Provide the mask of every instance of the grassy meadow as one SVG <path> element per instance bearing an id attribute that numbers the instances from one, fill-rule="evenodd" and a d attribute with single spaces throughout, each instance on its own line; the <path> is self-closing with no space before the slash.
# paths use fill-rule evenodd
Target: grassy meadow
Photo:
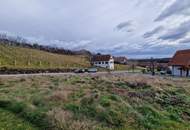
<path id="1" fill-rule="evenodd" d="M 40 50 L 26 48 L 13 46 L 8 45 L 0 43 L 0 67 L 15 68 L 17 69 L 22 68 L 42 69 L 53 68 L 70 68 L 85 67 L 89 67 L 90 65 L 88 58 L 84 56 L 77 56 L 63 55 L 55 54 L 43 51 L 38 51 Z"/>
<path id="2" fill-rule="evenodd" d="M 140 75 L 114 74 L 97 74 L 91 75 L 85 74 L 83 75 L 47 76 L 15 77 L 0 77 L 0 130 L 79 130 L 190 130 L 190 79 L 153 77 Z"/>
<path id="3" fill-rule="evenodd" d="M 114 69 L 118 71 L 124 71 L 138 73 L 143 73 L 141 72 L 147 68 L 139 67 L 141 66 L 136 66 L 135 65 L 134 70 L 131 65 L 115 64 L 114 65 L 115 68 Z"/>

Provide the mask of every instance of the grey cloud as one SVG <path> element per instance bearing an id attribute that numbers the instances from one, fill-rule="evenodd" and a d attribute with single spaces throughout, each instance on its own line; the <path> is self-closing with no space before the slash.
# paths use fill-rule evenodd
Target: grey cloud
<path id="1" fill-rule="evenodd" d="M 114 48 L 107 50 L 109 49 L 103 49 L 98 51 L 105 53 L 105 54 L 110 53 L 114 54 L 115 55 L 123 55 L 128 57 L 129 58 L 148 58 L 152 57 L 156 58 L 165 57 L 172 57 L 173 53 L 180 48 L 181 48 L 180 46 L 178 47 L 170 45 L 165 45 L 149 46 L 148 45 L 142 46 L 143 47 L 137 49 L 133 48 L 133 49 L 128 47 L 127 45 L 125 46 L 121 46 L 123 45 L 119 46 L 115 48 L 113 47 Z M 115 50 L 116 49 L 118 50 Z"/>
<path id="2" fill-rule="evenodd" d="M 160 21 L 165 19 L 171 16 L 179 14 L 185 15 L 189 15 L 190 13 L 190 0 L 176 0 L 172 5 L 167 8 L 159 15 L 155 21 Z"/>
<path id="3" fill-rule="evenodd" d="M 181 39 L 180 43 L 190 43 L 190 38 L 187 38 L 182 40 Z"/>
<path id="4" fill-rule="evenodd" d="M 173 30 L 168 31 L 166 34 L 165 34 L 159 37 L 158 39 L 164 40 L 175 41 L 180 39 L 186 36 L 187 32 L 183 30 L 181 31 L 176 32 Z"/>
<path id="5" fill-rule="evenodd" d="M 143 1 L 141 0 L 137 0 L 135 6 L 140 7 L 138 6 L 142 5 Z"/>
<path id="6" fill-rule="evenodd" d="M 128 49 L 130 50 L 128 50 L 122 49 L 121 52 L 118 52 L 117 55 L 123 55 L 125 54 L 130 57 L 135 58 L 151 58 L 149 57 L 159 58 L 164 57 L 164 58 L 168 57 L 172 57 L 177 50 L 185 49 L 190 48 L 190 44 L 184 44 L 174 45 L 170 45 L 158 44 L 160 45 L 152 46 L 148 46 L 148 45 L 141 48 L 143 49 L 133 50 Z"/>
<path id="7" fill-rule="evenodd" d="M 131 32 L 134 30 L 134 25 L 133 21 L 125 21 L 127 22 L 123 22 L 117 25 L 116 28 L 118 31 L 122 31 Z"/>
<path id="8" fill-rule="evenodd" d="M 187 21 L 179 25 L 177 28 L 171 29 L 167 32 L 158 38 L 158 39 L 165 40 L 174 41 L 179 40 L 186 37 L 186 36 L 190 31 L 190 20 L 188 21 Z"/>
<path id="9" fill-rule="evenodd" d="M 151 40 L 142 38 L 142 34 L 149 28 L 158 26 L 162 24 L 153 21 L 163 7 L 162 5 L 168 1 L 164 0 L 96 0 L 92 1 L 86 0 L 1 0 L 0 7 L 1 8 L 0 15 L 1 19 L 0 24 L 0 30 L 4 30 L 28 39 L 31 41 L 38 42 L 44 45 L 49 45 L 72 49 L 87 49 L 91 51 L 95 51 L 102 50 L 102 52 L 108 52 L 111 54 L 141 55 L 146 54 L 146 55 L 156 53 L 153 47 L 151 52 L 150 43 L 145 46 L 142 45 Z M 186 16 L 188 12 L 187 9 L 183 10 L 183 7 L 188 8 L 184 2 L 189 3 L 189 0 L 176 0 L 177 4 L 175 6 L 182 3 L 181 8 L 165 9 L 173 11 L 167 11 L 165 12 L 182 13 Z M 176 30 L 177 35 L 181 34 L 181 37 L 185 36 L 188 31 L 185 29 L 180 29 L 178 26 L 179 29 L 168 31 L 167 36 L 172 34 L 174 35 Z M 146 33 L 145 37 L 150 37 L 162 33 L 160 28 L 158 28 Z M 155 42 L 161 41 L 164 46 L 164 40 L 156 40 L 152 44 L 156 44 Z M 169 17 L 168 13 L 164 13 L 163 17 Z M 135 33 L 119 33 L 122 32 L 130 32 L 135 30 Z M 184 19 L 177 20 L 181 23 Z M 146 49 L 150 47 L 150 51 Z M 164 27 L 167 27 L 168 22 Z M 165 49 L 166 53 L 169 50 Z M 175 17 L 171 17 L 175 20 Z M 134 20 L 132 21 L 126 21 L 128 20 Z M 153 3 L 157 2 L 157 4 Z"/>
<path id="10" fill-rule="evenodd" d="M 156 28 L 151 31 L 147 32 L 142 36 L 145 38 L 149 38 L 159 33 L 164 30 L 164 27 L 162 26 L 160 26 Z"/>

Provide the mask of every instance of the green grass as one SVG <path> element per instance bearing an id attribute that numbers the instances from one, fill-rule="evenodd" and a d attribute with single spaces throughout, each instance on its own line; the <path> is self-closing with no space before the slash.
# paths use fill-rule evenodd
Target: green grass
<path id="1" fill-rule="evenodd" d="M 40 130 L 36 128 L 33 125 L 26 121 L 21 118 L 18 117 L 14 114 L 6 110 L 2 109 L 0 109 L 0 130 Z"/>
<path id="2" fill-rule="evenodd" d="M 120 71 L 126 71 L 130 72 L 141 73 L 145 68 L 137 66 L 136 66 L 133 71 L 132 67 L 129 65 L 115 64 L 115 70 Z"/>
<path id="3" fill-rule="evenodd" d="M 78 56 L 62 55 L 50 53 L 43 51 L 38 51 L 40 50 L 26 48 L 11 46 L 3 44 L 0 43 L 0 67 L 17 68 L 44 68 L 69 68 L 84 67 L 88 67 L 90 64 L 87 57 L 82 56 Z"/>
<path id="4" fill-rule="evenodd" d="M 108 74 L 98 76 L 92 75 L 80 76 L 76 75 L 70 76 L 43 76 L 8 78 L 0 78 L 0 116 L 0 120 L 5 120 L 0 123 L 0 130 L 4 128 L 5 129 L 12 130 L 12 126 L 19 124 L 18 130 L 27 129 L 38 129 L 43 130 L 47 129 L 54 130 L 133 130 L 137 129 L 142 130 L 190 130 L 190 79 L 180 79 L 153 77 L 138 75 L 127 75 L 123 74 L 117 75 L 118 74 L 112 75 Z M 2 115 L 6 115 L 4 118 Z"/>

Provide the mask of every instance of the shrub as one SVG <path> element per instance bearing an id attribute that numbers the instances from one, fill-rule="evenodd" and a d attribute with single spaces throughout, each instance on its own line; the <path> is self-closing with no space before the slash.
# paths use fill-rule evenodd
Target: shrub
<path id="1" fill-rule="evenodd" d="M 21 78 L 20 81 L 21 82 L 25 82 L 27 80 L 25 78 Z"/>
<path id="2" fill-rule="evenodd" d="M 146 73 L 146 69 L 143 69 L 141 70 L 144 75 Z"/>
<path id="3" fill-rule="evenodd" d="M 25 110 L 26 105 L 22 103 L 15 102 L 5 101 L 0 101 L 0 107 L 7 110 L 12 112 L 15 113 L 19 113 L 23 112 L 24 108 Z"/>

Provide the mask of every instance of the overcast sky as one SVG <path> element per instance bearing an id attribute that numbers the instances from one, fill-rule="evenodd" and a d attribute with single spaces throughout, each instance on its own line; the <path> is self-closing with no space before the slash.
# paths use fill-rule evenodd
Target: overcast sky
<path id="1" fill-rule="evenodd" d="M 55 46 L 63 47 L 69 49 L 87 49 L 94 52 L 109 53 L 115 55 L 123 55 L 132 58 L 138 58 L 145 57 L 143 58 L 156 57 L 165 57 L 172 56 L 175 51 L 179 49 L 185 49 L 190 48 L 190 0 L 0 0 L 0 31 L 9 33 L 10 34 L 18 35 L 32 41 L 47 45 L 48 44 Z"/>

